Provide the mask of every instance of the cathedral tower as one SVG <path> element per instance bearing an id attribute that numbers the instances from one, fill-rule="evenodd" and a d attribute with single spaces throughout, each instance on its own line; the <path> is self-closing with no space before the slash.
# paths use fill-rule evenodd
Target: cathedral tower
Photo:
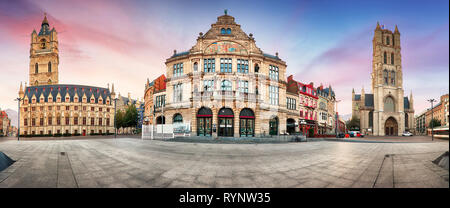
<path id="1" fill-rule="evenodd" d="M 394 33 L 393 32 L 381 26 L 377 23 L 373 40 L 373 60 L 372 83 L 372 89 L 374 100 L 373 118 L 374 128 L 373 130 L 375 135 L 400 135 L 405 129 L 405 122 L 404 95 L 402 74 L 401 57 L 400 34 L 396 25 Z"/>
<path id="2" fill-rule="evenodd" d="M 356 94 L 352 90 L 352 115 L 360 118 L 360 128 L 362 132 L 378 136 L 394 135 L 393 136 L 401 135 L 403 131 L 414 131 L 414 125 L 411 121 L 414 116 L 414 111 L 412 98 L 404 97 L 403 80 L 403 73 L 401 61 L 401 54 L 400 33 L 396 25 L 394 32 L 385 28 L 378 23 L 374 31 L 373 44 L 373 55 L 371 79 L 372 83 L 371 89 L 373 94 L 365 93 L 363 88 L 360 94 Z"/>
<path id="3" fill-rule="evenodd" d="M 34 29 L 31 35 L 30 54 L 29 77 L 29 82 L 30 86 L 34 86 L 54 84 L 58 84 L 58 72 L 59 58 L 57 33 L 54 27 L 50 31 L 50 27 L 46 15 L 45 16 L 42 22 L 40 31 L 38 34 Z"/>

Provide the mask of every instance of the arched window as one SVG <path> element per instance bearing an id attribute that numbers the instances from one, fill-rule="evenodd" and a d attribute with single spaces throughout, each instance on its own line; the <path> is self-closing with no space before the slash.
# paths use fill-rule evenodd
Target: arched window
<path id="1" fill-rule="evenodd" d="M 48 72 L 52 72 L 51 63 L 52 62 L 48 62 Z"/>
<path id="2" fill-rule="evenodd" d="M 182 123 L 183 122 L 183 118 L 181 114 L 175 114 L 173 118 L 173 123 Z"/>
<path id="3" fill-rule="evenodd" d="M 222 28 L 221 30 L 221 34 L 226 34 L 226 32 L 225 28 Z"/>
<path id="4" fill-rule="evenodd" d="M 198 71 L 198 64 L 199 63 L 195 62 L 193 67 L 195 72 Z"/>
<path id="5" fill-rule="evenodd" d="M 384 64 L 387 64 L 387 54 L 385 51 L 383 56 L 384 58 Z"/>
<path id="6" fill-rule="evenodd" d="M 391 64 L 394 65 L 394 53 L 391 53 Z"/>
<path id="7" fill-rule="evenodd" d="M 232 85 L 230 81 L 228 80 L 223 80 L 221 84 L 221 90 L 224 91 L 231 91 L 232 89 Z"/>
<path id="8" fill-rule="evenodd" d="M 387 86 L 388 82 L 388 72 L 385 68 L 383 75 L 384 74 L 383 76 L 384 80 L 384 84 L 386 84 Z"/>
<path id="9" fill-rule="evenodd" d="M 391 71 L 391 85 L 395 85 L 395 75 L 396 77 L 395 71 Z"/>
<path id="10" fill-rule="evenodd" d="M 388 45 L 390 45 L 390 39 L 389 35 L 386 39 L 387 46 Z"/>
<path id="11" fill-rule="evenodd" d="M 228 28 L 227 27 L 226 34 L 231 34 L 231 30 L 232 29 Z"/>
<path id="12" fill-rule="evenodd" d="M 35 72 L 37 75 L 38 71 L 38 63 L 36 63 L 35 66 Z"/>
<path id="13" fill-rule="evenodd" d="M 395 106 L 394 99 L 392 97 L 388 96 L 385 100 L 384 105 L 384 112 L 395 112 Z"/>
<path id="14" fill-rule="evenodd" d="M 260 72 L 259 71 L 259 65 L 257 64 L 255 64 L 254 71 L 256 73 Z"/>

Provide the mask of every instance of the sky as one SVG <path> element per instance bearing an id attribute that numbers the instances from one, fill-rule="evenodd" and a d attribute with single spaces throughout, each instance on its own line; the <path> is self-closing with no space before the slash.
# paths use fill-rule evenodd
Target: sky
<path id="1" fill-rule="evenodd" d="M 17 102 L 13 100 L 18 96 L 20 82 L 28 82 L 30 39 L 33 30 L 39 31 L 45 12 L 51 28 L 57 29 L 59 42 L 59 83 L 91 85 L 105 87 L 112 82 L 123 97 L 131 93 L 131 98 L 143 98 L 146 79 L 153 80 L 165 72 L 165 60 L 173 54 L 173 50 L 188 51 L 195 43 L 200 31 L 205 34 L 226 8 L 246 34 L 253 33 L 257 46 L 270 55 L 279 52 L 279 57 L 287 63 L 286 77 L 292 74 L 297 81 L 333 87 L 339 101 L 338 110 L 341 115 L 351 114 L 351 97 L 352 87 L 359 94 L 363 86 L 366 93 L 371 93 L 372 49 L 372 40 L 377 21 L 393 32 L 396 24 L 401 34 L 401 46 L 404 90 L 406 95 L 413 93 L 415 111 L 417 115 L 430 106 L 426 99 L 437 98 L 449 91 L 449 0 L 417 1 L 353 1 L 349 0 L 335 1 L 256 1 L 252 0 L 200 1 L 166 0 L 162 1 L 88 0 L 71 1 L 63 0 L 0 0 L 0 108 L 17 110 Z"/>

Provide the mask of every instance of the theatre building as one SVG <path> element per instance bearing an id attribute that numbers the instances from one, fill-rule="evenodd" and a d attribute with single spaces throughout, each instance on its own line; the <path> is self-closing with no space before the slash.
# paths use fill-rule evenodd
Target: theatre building
<path id="1" fill-rule="evenodd" d="M 289 95 L 289 110 L 286 92 L 286 63 L 278 57 L 278 53 L 271 55 L 265 53 L 255 45 L 254 35 L 245 33 L 235 21 L 235 18 L 226 14 L 217 18 L 217 22 L 213 23 L 208 31 L 204 34 L 200 32 L 194 46 L 187 51 L 181 52 L 174 51 L 173 55 L 166 60 L 166 88 L 163 94 L 164 102 L 160 105 L 155 105 L 156 119 L 168 124 L 182 123 L 189 124 L 193 136 L 247 137 L 276 135 L 283 134 L 288 131 L 294 131 L 298 120 L 297 97 L 293 94 Z M 157 102 L 154 97 L 152 101 Z"/>

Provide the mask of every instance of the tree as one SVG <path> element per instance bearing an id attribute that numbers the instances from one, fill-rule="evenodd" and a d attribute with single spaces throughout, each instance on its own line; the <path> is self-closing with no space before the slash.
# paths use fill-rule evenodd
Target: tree
<path id="1" fill-rule="evenodd" d="M 138 113 L 136 107 L 133 105 L 129 105 L 127 109 L 126 110 L 124 118 L 124 126 L 127 127 L 136 127 L 136 126 L 138 122 Z"/>
<path id="2" fill-rule="evenodd" d="M 441 124 L 440 120 L 434 118 L 430 121 L 429 126 L 429 128 L 441 126 Z"/>
<path id="3" fill-rule="evenodd" d="M 119 129 L 123 127 L 124 127 L 124 113 L 120 110 L 119 109 L 116 113 L 115 117 L 116 121 L 116 128 Z"/>
<path id="4" fill-rule="evenodd" d="M 354 116 L 353 115 L 350 121 L 349 119 L 346 123 L 346 126 L 348 130 L 352 131 L 356 131 L 360 130 L 360 119 Z"/>

